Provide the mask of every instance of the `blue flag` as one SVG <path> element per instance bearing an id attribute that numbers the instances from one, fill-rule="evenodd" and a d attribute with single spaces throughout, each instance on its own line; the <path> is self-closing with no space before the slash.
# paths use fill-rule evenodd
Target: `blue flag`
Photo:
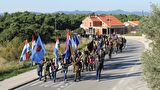
<path id="1" fill-rule="evenodd" d="M 58 50 L 60 45 L 58 37 L 57 37 L 55 46 L 54 50 L 55 60 L 55 66 L 59 65 L 58 64 Z"/>
<path id="2" fill-rule="evenodd" d="M 79 38 L 76 34 L 73 39 L 74 39 L 76 45 L 78 46 L 80 43 L 80 42 Z"/>
<path id="3" fill-rule="evenodd" d="M 41 63 L 42 59 L 43 61 L 44 56 L 46 53 L 45 47 L 44 46 L 41 40 L 40 36 L 38 36 L 38 38 L 36 42 L 35 48 L 33 50 L 31 57 L 30 56 L 31 60 L 32 60 L 38 63 Z"/>
<path id="4" fill-rule="evenodd" d="M 98 53 L 100 50 L 101 48 L 102 50 L 103 46 L 103 40 L 101 39 L 98 46 L 97 51 Z"/>
<path id="5" fill-rule="evenodd" d="M 70 32 L 68 32 L 66 40 L 66 43 L 64 55 L 64 63 L 65 63 L 69 62 L 67 60 L 70 58 L 71 54 L 71 49 L 72 41 L 70 36 Z"/>
<path id="6" fill-rule="evenodd" d="M 71 56 L 71 50 L 69 44 L 68 46 L 65 53 L 64 62 L 67 63 L 69 61 L 67 61 Z"/>
<path id="7" fill-rule="evenodd" d="M 72 38 L 71 42 L 72 40 L 72 47 L 75 47 L 75 50 L 79 49 L 78 48 L 79 43 L 80 45 L 80 41 L 77 35 L 76 35 Z"/>
<path id="8" fill-rule="evenodd" d="M 75 44 L 74 38 L 71 39 L 72 47 L 75 47 L 76 43 Z"/>

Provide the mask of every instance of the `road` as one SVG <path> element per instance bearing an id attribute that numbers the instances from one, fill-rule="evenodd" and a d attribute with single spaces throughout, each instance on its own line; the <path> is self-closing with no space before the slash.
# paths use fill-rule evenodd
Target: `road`
<path id="1" fill-rule="evenodd" d="M 52 80 L 46 81 L 48 82 L 38 81 L 39 80 L 30 83 L 21 87 L 16 89 L 17 90 L 90 90 L 88 89 L 97 90 L 133 90 L 131 89 L 137 90 L 141 90 L 142 84 L 141 86 L 142 81 L 141 78 L 142 80 L 141 71 L 142 73 L 141 67 L 140 56 L 144 49 L 144 45 L 141 43 L 137 41 L 133 40 L 127 40 L 128 44 L 127 46 L 122 53 L 114 54 L 113 53 L 113 58 L 110 60 L 108 60 L 108 56 L 106 54 L 104 65 L 104 69 L 102 72 L 102 79 L 100 82 L 96 81 L 95 71 L 87 72 L 83 72 L 82 75 L 82 81 L 78 82 L 75 82 L 74 83 L 72 74 L 73 75 L 72 71 L 69 71 L 69 79 L 67 82 L 63 82 L 63 73 L 59 72 L 58 73 L 58 79 L 56 83 L 55 84 Z"/>

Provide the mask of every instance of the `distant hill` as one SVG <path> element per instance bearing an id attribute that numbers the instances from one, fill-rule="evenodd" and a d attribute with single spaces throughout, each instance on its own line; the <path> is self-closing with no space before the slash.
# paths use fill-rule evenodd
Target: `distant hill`
<path id="1" fill-rule="evenodd" d="M 124 14 L 129 15 L 133 14 L 141 16 L 144 15 L 144 16 L 148 16 L 151 14 L 149 12 L 137 11 L 132 12 L 126 11 L 119 9 L 119 10 L 105 11 L 99 11 L 101 10 L 95 11 L 82 11 L 78 10 L 72 11 L 63 11 L 49 12 L 45 14 L 54 13 L 59 13 L 72 14 L 89 14 L 93 13 L 98 14 Z M 31 11 L 33 13 L 40 14 L 43 12 L 37 12 Z M 3 13 L 0 13 L 0 15 L 3 15 Z"/>
<path id="2" fill-rule="evenodd" d="M 141 15 L 147 16 L 151 14 L 149 12 L 137 11 L 131 12 L 122 10 L 118 9 L 120 10 L 105 11 L 81 11 L 77 10 L 73 11 L 58 11 L 54 13 L 59 13 L 72 14 L 88 14 L 92 13 L 99 14 L 124 14 L 129 15 L 133 14 L 143 16 Z"/>

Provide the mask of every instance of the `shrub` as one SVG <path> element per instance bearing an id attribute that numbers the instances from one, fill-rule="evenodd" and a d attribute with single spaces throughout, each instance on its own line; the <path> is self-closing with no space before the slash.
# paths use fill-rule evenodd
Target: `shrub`
<path id="1" fill-rule="evenodd" d="M 149 83 L 149 87 L 150 87 L 154 90 L 159 90 L 160 88 L 160 56 L 159 58 L 160 54 L 160 48 L 154 47 L 153 50 L 144 52 L 142 56 L 143 71 L 143 72 L 145 76 L 145 80 Z"/>
<path id="2" fill-rule="evenodd" d="M 142 58 L 143 72 L 145 76 L 145 79 L 150 87 L 154 90 L 160 90 L 160 38 L 159 40 L 160 36 L 160 7 L 159 9 L 156 5 L 152 5 L 152 12 L 151 16 L 150 16 L 146 18 L 145 17 L 141 25 L 141 29 L 143 33 L 147 35 L 147 37 L 153 41 L 152 45 L 152 49 L 143 53 Z"/>
<path id="3" fill-rule="evenodd" d="M 10 41 L 6 41 L 3 47 L 5 47 L 1 50 L 0 54 L 2 57 L 8 61 L 12 61 L 19 60 L 20 55 L 24 45 L 21 40 L 20 38 L 16 37 L 11 41 L 9 42 Z"/>
<path id="4" fill-rule="evenodd" d="M 78 28 L 73 31 L 73 32 L 81 35 L 85 34 L 85 30 L 81 28 Z"/>

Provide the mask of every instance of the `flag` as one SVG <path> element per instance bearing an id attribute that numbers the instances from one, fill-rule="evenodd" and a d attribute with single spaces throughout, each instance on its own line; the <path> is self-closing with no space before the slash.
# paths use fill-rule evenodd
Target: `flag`
<path id="1" fill-rule="evenodd" d="M 71 46 L 72 45 L 71 41 L 72 42 L 70 35 L 70 32 L 67 33 L 66 42 L 65 48 L 64 55 L 67 51 L 68 46 Z"/>
<path id="2" fill-rule="evenodd" d="M 34 35 L 32 35 L 32 51 L 34 49 L 36 44 L 35 43 Z"/>
<path id="3" fill-rule="evenodd" d="M 101 51 L 99 50 L 102 49 L 103 45 L 103 39 L 101 39 L 97 48 L 97 52 Z"/>
<path id="4" fill-rule="evenodd" d="M 80 44 L 80 40 L 77 34 L 76 36 L 75 34 L 74 39 L 74 40 L 77 46 Z"/>
<path id="5" fill-rule="evenodd" d="M 70 60 L 69 59 L 71 56 L 71 49 L 69 45 L 68 44 L 65 54 L 64 59 L 64 63 L 70 62 L 68 61 L 66 60 Z"/>
<path id="6" fill-rule="evenodd" d="M 58 50 L 60 45 L 58 37 L 57 37 L 55 46 L 54 50 L 55 60 L 55 66 L 59 65 L 58 64 Z"/>
<path id="7" fill-rule="evenodd" d="M 64 58 L 64 63 L 68 62 L 67 61 L 65 61 L 69 59 L 71 55 L 71 51 L 70 48 L 72 44 L 71 41 L 70 32 L 68 32 L 66 40 L 66 45 L 64 55 L 65 55 Z"/>
<path id="8" fill-rule="evenodd" d="M 72 46 L 75 46 L 75 50 L 79 49 L 78 48 L 79 43 L 80 45 L 80 41 L 77 35 L 75 35 L 72 39 Z"/>
<path id="9" fill-rule="evenodd" d="M 23 60 L 28 60 L 29 56 L 28 52 L 30 51 L 30 47 L 27 39 L 25 42 L 25 45 L 22 51 L 20 58 L 20 62 L 25 61 Z"/>
<path id="10" fill-rule="evenodd" d="M 87 48 L 91 53 L 94 47 L 93 44 L 93 40 L 87 45 Z"/>
<path id="11" fill-rule="evenodd" d="M 38 38 L 36 42 L 35 47 L 33 50 L 31 57 L 30 56 L 31 60 L 32 60 L 38 63 L 41 63 L 42 59 L 43 61 L 44 56 L 46 53 L 46 51 L 39 35 Z"/>
<path id="12" fill-rule="evenodd" d="M 72 47 L 77 47 L 75 46 L 76 44 L 73 38 L 71 39 Z"/>
<path id="13" fill-rule="evenodd" d="M 70 32 L 68 32 L 67 34 L 66 43 L 66 48 L 67 46 L 67 45 L 71 45 L 71 39 Z"/>

